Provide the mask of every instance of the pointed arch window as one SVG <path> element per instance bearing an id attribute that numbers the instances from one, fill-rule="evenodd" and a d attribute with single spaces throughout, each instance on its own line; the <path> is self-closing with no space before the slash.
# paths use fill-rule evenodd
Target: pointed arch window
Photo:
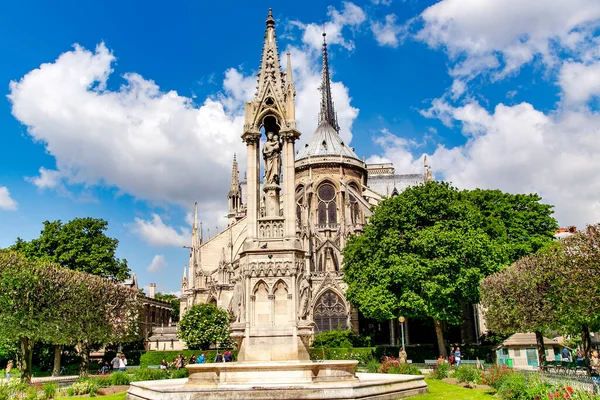
<path id="1" fill-rule="evenodd" d="M 318 189 L 317 193 L 319 202 L 318 201 L 317 212 L 318 224 L 322 225 L 337 224 L 337 207 L 335 199 L 336 195 L 336 189 L 331 183 L 323 183 Z"/>
<path id="2" fill-rule="evenodd" d="M 358 201 L 356 197 L 352 194 L 350 192 L 349 197 L 350 205 L 351 223 L 356 225 L 361 223 L 360 218 L 360 211 Z M 359 193 L 358 188 L 354 185 L 350 185 L 350 187 L 354 192 Z"/>
<path id="3" fill-rule="evenodd" d="M 314 310 L 314 321 L 316 325 L 316 333 L 326 331 L 337 329 L 347 329 L 347 310 L 341 297 L 334 292 L 330 290 L 319 297 Z"/>
<path id="4" fill-rule="evenodd" d="M 305 189 L 301 186 L 299 186 L 296 190 L 296 221 L 297 227 L 299 230 L 302 226 L 302 208 L 304 200 L 304 195 L 303 190 Z"/>

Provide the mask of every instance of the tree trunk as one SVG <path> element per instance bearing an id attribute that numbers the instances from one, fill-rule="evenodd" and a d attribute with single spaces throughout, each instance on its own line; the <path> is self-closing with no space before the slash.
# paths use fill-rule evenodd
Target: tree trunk
<path id="1" fill-rule="evenodd" d="M 545 347 L 544 343 L 544 339 L 543 335 L 541 331 L 535 331 L 536 340 L 538 357 L 538 367 L 541 371 L 541 369 L 546 361 Z"/>
<path id="2" fill-rule="evenodd" d="M 581 325 L 581 333 L 582 345 L 584 352 L 584 363 L 586 367 L 588 375 L 589 377 L 591 374 L 591 367 L 589 362 L 592 350 L 591 339 L 589 328 L 587 325 Z"/>
<path id="3" fill-rule="evenodd" d="M 31 383 L 32 367 L 32 361 L 34 341 L 28 338 L 20 338 L 21 356 L 21 381 L 25 383 Z"/>
<path id="4" fill-rule="evenodd" d="M 87 342 L 88 341 L 84 341 L 79 343 L 79 351 L 81 360 L 80 367 L 80 376 L 87 376 L 89 372 L 89 360 L 90 348 Z"/>
<path id="5" fill-rule="evenodd" d="M 52 375 L 52 376 L 57 377 L 55 376 L 60 376 L 61 362 L 61 358 L 63 346 L 61 345 L 55 345 L 54 360 Z"/>
<path id="6" fill-rule="evenodd" d="M 462 313 L 461 334 L 461 340 L 463 344 L 471 344 L 476 341 L 475 334 L 475 327 L 473 315 L 473 307 L 467 302 L 461 302 Z"/>
<path id="7" fill-rule="evenodd" d="M 447 358 L 447 353 L 444 336 L 442 328 L 441 323 L 440 321 L 434 318 L 433 320 L 438 344 L 439 352 L 444 358 Z"/>

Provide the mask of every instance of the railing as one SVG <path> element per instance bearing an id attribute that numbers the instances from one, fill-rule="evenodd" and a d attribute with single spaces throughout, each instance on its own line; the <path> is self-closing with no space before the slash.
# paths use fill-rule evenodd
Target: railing
<path id="1" fill-rule="evenodd" d="M 317 229 L 324 230 L 328 229 L 331 230 L 336 230 L 339 228 L 340 224 L 336 223 L 328 223 L 326 224 L 317 224 L 316 227 Z"/>

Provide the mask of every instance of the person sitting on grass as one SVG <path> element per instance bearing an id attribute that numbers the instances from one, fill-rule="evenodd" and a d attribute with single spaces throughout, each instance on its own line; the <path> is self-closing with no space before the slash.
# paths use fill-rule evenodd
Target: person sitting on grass
<path id="1" fill-rule="evenodd" d="M 160 366 L 160 369 L 163 370 L 167 370 L 168 366 L 168 365 L 165 359 L 162 359 Z"/>
<path id="2" fill-rule="evenodd" d="M 201 353 L 201 355 L 197 357 L 196 362 L 197 364 L 201 364 L 205 363 L 205 353 Z"/>

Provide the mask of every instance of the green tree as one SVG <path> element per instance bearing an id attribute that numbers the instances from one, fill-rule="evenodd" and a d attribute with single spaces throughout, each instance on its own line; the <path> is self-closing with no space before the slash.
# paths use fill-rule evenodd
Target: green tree
<path id="1" fill-rule="evenodd" d="M 97 276 L 75 271 L 38 259 L 27 258 L 13 251 L 1 251 L 0 256 L 0 336 L 10 341 L 19 341 L 23 381 L 30 381 L 31 375 L 33 345 L 37 342 L 60 344 L 83 343 L 82 354 L 86 373 L 85 353 L 87 344 L 94 342 L 104 343 L 112 339 L 117 340 L 132 337 L 136 334 L 139 309 L 136 292 Z"/>
<path id="2" fill-rule="evenodd" d="M 487 327 L 494 332 L 509 334 L 517 332 L 534 332 L 536 336 L 538 359 L 540 367 L 546 360 L 543 333 L 557 328 L 557 317 L 554 292 L 558 289 L 558 283 L 556 279 L 556 271 L 561 268 L 564 259 L 562 249 L 560 245 L 546 247 L 534 254 L 529 255 L 517 261 L 504 270 L 487 277 L 481 284 L 481 303 L 485 311 L 485 316 Z"/>
<path id="3" fill-rule="evenodd" d="M 164 294 L 159 292 L 155 294 L 155 298 L 158 300 L 167 302 L 171 304 L 171 322 L 178 322 L 180 313 L 180 300 L 176 295 L 172 294 Z"/>
<path id="4" fill-rule="evenodd" d="M 231 345 L 229 325 L 231 321 L 231 317 L 229 313 L 216 305 L 210 304 L 200 304 L 191 307 L 182 318 L 178 326 L 178 337 L 183 340 L 189 349 L 207 349 L 212 345 L 218 345 L 223 347 Z"/>
<path id="5" fill-rule="evenodd" d="M 107 236 L 106 231 L 109 223 L 101 219 L 88 217 L 86 218 L 76 218 L 64 224 L 59 220 L 51 222 L 45 221 L 40 237 L 27 242 L 18 238 L 12 249 L 18 251 L 28 257 L 53 262 L 70 269 L 121 281 L 129 277 L 130 273 L 126 260 L 117 258 L 115 253 L 118 245 L 118 240 Z"/>
<path id="6" fill-rule="evenodd" d="M 446 355 L 446 350 L 442 322 L 456 325 L 461 323 L 463 304 L 479 302 L 479 283 L 482 278 L 498 270 L 499 266 L 506 262 L 499 247 L 482 228 L 482 214 L 473 204 L 462 197 L 458 190 L 445 183 L 430 182 L 424 185 L 409 188 L 398 196 L 385 200 L 376 208 L 362 235 L 351 237 L 344 250 L 344 279 L 348 284 L 347 297 L 367 317 L 382 320 L 388 320 L 402 315 L 417 318 L 433 318 L 440 353 Z"/>

